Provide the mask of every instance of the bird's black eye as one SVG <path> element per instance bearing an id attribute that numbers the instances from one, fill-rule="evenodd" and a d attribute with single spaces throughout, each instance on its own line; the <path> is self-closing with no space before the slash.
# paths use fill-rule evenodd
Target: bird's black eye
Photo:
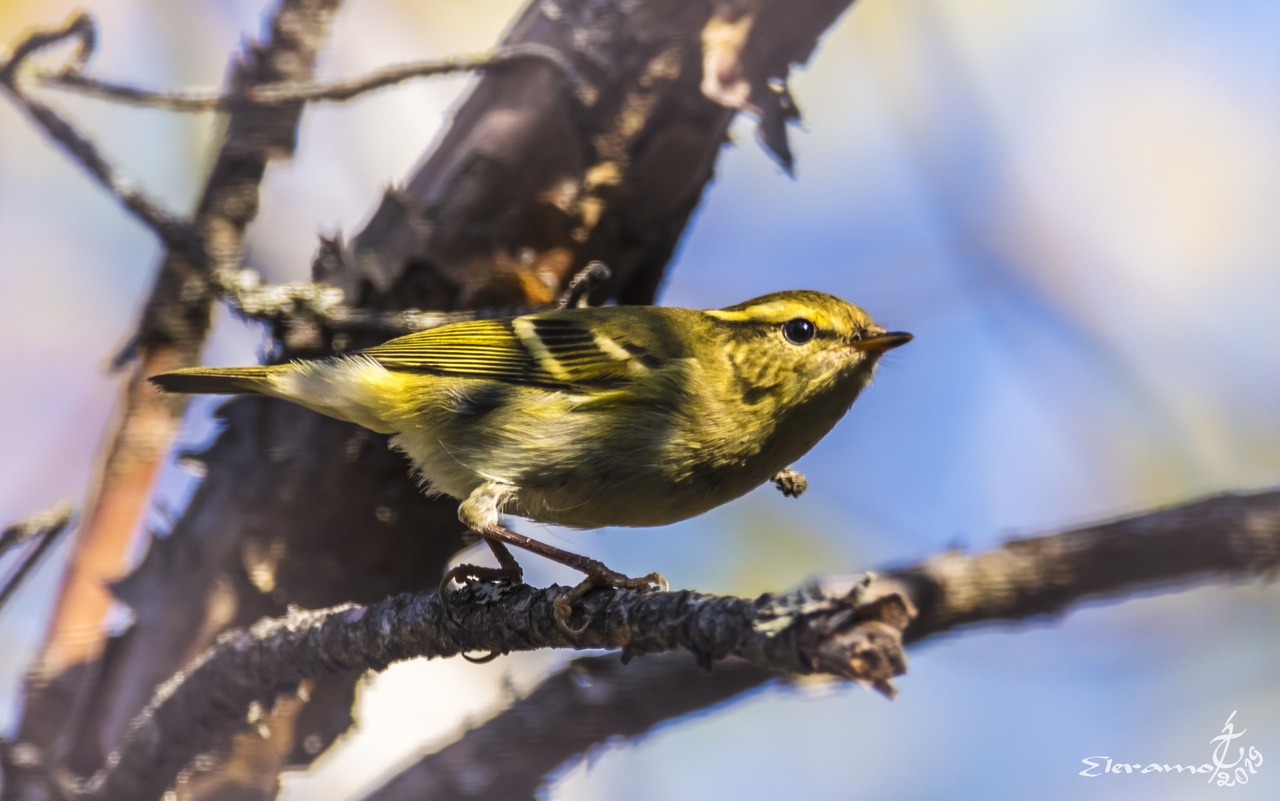
<path id="1" fill-rule="evenodd" d="M 783 324 L 783 334 L 789 342 L 798 345 L 804 344 L 813 339 L 816 333 L 816 326 L 809 320 L 802 318 L 794 318 Z"/>

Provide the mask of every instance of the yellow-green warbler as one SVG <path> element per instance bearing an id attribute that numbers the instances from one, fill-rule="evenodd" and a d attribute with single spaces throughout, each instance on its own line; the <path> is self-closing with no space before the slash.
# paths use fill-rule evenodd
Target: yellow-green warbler
<path id="1" fill-rule="evenodd" d="M 404 336 L 352 355 L 271 366 L 183 369 L 151 378 L 165 391 L 195 393 L 254 393 L 280 398 L 393 437 L 392 443 L 407 454 L 429 491 L 461 499 L 460 520 L 494 547 L 501 570 L 461 566 L 445 578 L 520 578 L 520 569 L 502 542 L 541 554 L 587 573 L 587 579 L 557 607 L 557 620 L 566 630 L 572 603 L 594 585 L 641 587 L 666 584 L 657 574 L 631 580 L 595 561 L 519 535 L 499 524 L 503 513 L 574 527 L 661 525 L 689 518 L 740 496 L 771 478 L 789 495 L 804 490 L 804 478 L 787 467 L 834 427 L 870 380 L 881 353 L 911 340 L 909 333 L 887 333 L 861 309 L 835 297 L 814 291 L 787 291 L 719 310 L 631 306 L 553 310 L 508 319 L 464 321 Z"/>

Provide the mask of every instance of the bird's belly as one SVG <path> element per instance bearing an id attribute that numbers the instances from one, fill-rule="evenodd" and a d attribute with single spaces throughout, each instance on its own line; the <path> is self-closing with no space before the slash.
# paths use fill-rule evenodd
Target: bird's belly
<path id="1" fill-rule="evenodd" d="M 652 489 L 643 486 L 638 477 L 623 483 L 602 482 L 597 478 L 583 477 L 583 482 L 562 487 L 524 486 L 517 494 L 511 513 L 544 522 L 584 529 L 614 526 L 635 527 L 661 526 L 690 518 L 717 506 L 731 498 L 719 499 L 708 495 L 702 487 L 646 482 Z"/>
<path id="2" fill-rule="evenodd" d="M 459 500 L 464 499 L 487 480 L 467 463 L 453 453 L 442 443 L 440 438 L 420 429 L 407 428 L 399 431 L 392 439 L 392 445 L 408 456 L 420 481 L 429 495 L 442 494 Z"/>
<path id="3" fill-rule="evenodd" d="M 531 394 L 521 402 L 487 412 L 487 416 L 460 416 L 401 426 L 394 443 L 408 455 L 430 490 L 462 499 L 486 482 L 498 482 L 515 488 L 505 512 L 537 521 L 579 528 L 664 525 L 693 517 L 748 492 L 786 464 L 765 465 L 758 459 L 736 463 L 721 461 L 713 467 L 703 463 L 708 452 L 724 449 L 707 447 L 705 441 L 682 446 L 690 425 L 676 433 L 669 410 L 638 403 L 624 412 L 575 405 L 571 395 Z"/>
<path id="4" fill-rule="evenodd" d="M 669 449 L 654 453 L 645 451 L 615 454 L 629 457 L 615 469 L 603 465 L 584 470 L 569 466 L 549 481 L 526 480 L 516 495 L 517 508 L 509 509 L 511 513 L 546 522 L 578 528 L 595 528 L 609 526 L 642 527 L 665 525 L 694 517 L 741 496 L 765 482 L 779 467 L 753 462 L 690 471 L 688 462 L 660 461 L 671 456 Z"/>

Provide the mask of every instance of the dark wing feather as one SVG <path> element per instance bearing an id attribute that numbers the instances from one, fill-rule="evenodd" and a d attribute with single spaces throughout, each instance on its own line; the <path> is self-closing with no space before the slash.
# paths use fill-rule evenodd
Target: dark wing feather
<path id="1" fill-rule="evenodd" d="M 404 336 L 364 351 L 364 355 L 371 357 L 390 370 L 420 371 L 449 375 L 487 377 L 518 383 L 561 383 L 543 369 L 514 333 L 511 320 L 479 320 L 457 323 Z"/>
<path id="2" fill-rule="evenodd" d="M 480 320 L 457 323 L 404 336 L 362 352 L 390 370 L 421 371 L 444 375 L 490 378 L 506 382 L 559 387 L 617 386 L 652 366 L 635 358 L 635 354 L 608 337 L 598 336 L 572 312 L 554 312 L 505 320 Z"/>

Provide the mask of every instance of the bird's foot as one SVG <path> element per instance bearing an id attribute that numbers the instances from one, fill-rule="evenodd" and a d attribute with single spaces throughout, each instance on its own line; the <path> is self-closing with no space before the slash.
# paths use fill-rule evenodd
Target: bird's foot
<path id="1" fill-rule="evenodd" d="M 654 572 L 638 578 L 633 578 L 609 569 L 598 561 L 585 571 L 588 577 L 554 602 L 554 615 L 557 626 L 564 633 L 575 638 L 582 635 L 589 626 L 589 620 L 580 628 L 575 629 L 569 623 L 574 604 L 593 589 L 604 587 L 636 590 L 665 592 L 669 590 L 669 584 L 661 574 Z"/>
<path id="2" fill-rule="evenodd" d="M 468 564 L 461 564 L 447 571 L 439 586 L 439 596 L 446 620 L 451 619 L 450 584 L 456 580 L 460 584 L 465 584 L 469 581 L 476 581 L 484 583 L 496 583 L 501 582 L 513 585 L 523 583 L 523 572 L 519 565 L 513 562 L 503 567 L 487 567 Z M 492 651 L 482 657 L 471 657 L 465 653 L 461 654 L 464 659 L 475 664 L 483 664 L 491 661 L 502 654 L 497 651 Z"/>
<path id="3" fill-rule="evenodd" d="M 771 480 L 783 494 L 786 497 L 798 497 L 808 489 L 808 482 L 804 475 L 795 469 L 789 467 L 783 469 L 773 476 Z"/>
<path id="4" fill-rule="evenodd" d="M 468 579 L 481 582 L 508 582 L 514 584 L 523 583 L 523 571 L 518 565 L 501 567 L 487 567 L 468 564 L 461 564 L 446 572 L 440 584 L 440 593 L 442 601 L 446 599 L 450 584 L 455 580 L 460 584 L 466 584 Z"/>

